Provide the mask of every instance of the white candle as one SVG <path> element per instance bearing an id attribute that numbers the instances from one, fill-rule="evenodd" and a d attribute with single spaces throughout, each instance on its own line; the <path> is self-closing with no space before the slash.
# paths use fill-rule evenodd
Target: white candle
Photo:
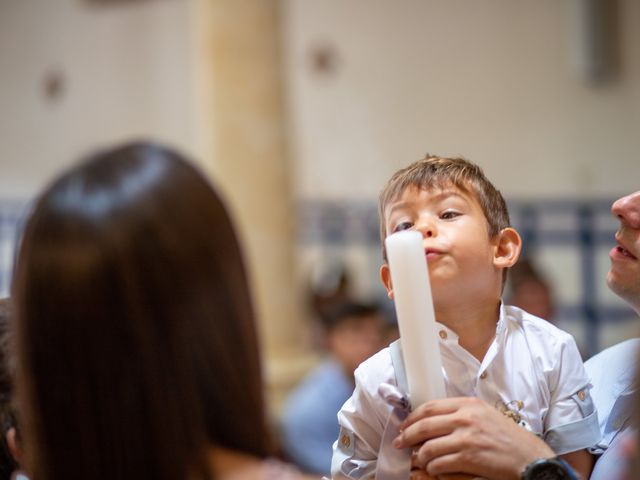
<path id="1" fill-rule="evenodd" d="M 438 335 L 438 328 L 436 324 L 423 239 L 422 235 L 416 231 L 402 231 L 388 236 L 385 241 L 387 256 L 389 264 L 395 305 L 398 321 L 402 350 L 409 390 L 411 404 L 414 408 L 431 399 L 445 398 L 446 394 L 443 376 Z"/>

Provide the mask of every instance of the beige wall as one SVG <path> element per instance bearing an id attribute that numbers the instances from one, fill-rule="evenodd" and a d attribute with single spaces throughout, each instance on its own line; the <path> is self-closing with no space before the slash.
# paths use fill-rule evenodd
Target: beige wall
<path id="1" fill-rule="evenodd" d="M 483 166 L 488 176 L 508 198 L 608 198 L 640 189 L 640 1 L 628 0 L 607 3 L 617 5 L 614 63 L 619 67 L 610 81 L 597 86 L 586 81 L 575 66 L 580 60 L 578 43 L 582 0 L 396 0 L 283 0 L 286 14 L 283 30 L 286 59 L 285 67 L 292 145 L 294 188 L 298 197 L 308 199 L 342 199 L 375 202 L 379 190 L 393 172 L 428 153 L 465 156 Z M 343 258 L 354 275 L 354 290 L 360 295 L 382 290 L 377 271 L 381 260 L 378 247 L 369 245 L 334 246 L 311 244 L 300 248 L 299 275 L 305 279 L 313 268 L 332 256 Z M 552 280 L 558 301 L 575 304 L 582 294 L 581 261 L 575 245 L 545 249 L 539 257 L 540 266 Z M 605 287 L 609 247 L 597 250 L 597 296 L 608 305 L 625 305 Z M 638 332 L 635 316 L 630 312 L 630 322 L 618 324 L 601 334 L 604 347 Z M 329 69 L 312 68 L 318 51 L 330 53 Z M 584 325 L 574 324 L 568 326 L 581 342 L 585 335 Z"/>
<path id="2" fill-rule="evenodd" d="M 640 137 L 637 133 L 640 122 L 640 1 L 619 0 L 619 31 L 620 77 L 598 88 L 585 84 L 575 71 L 576 51 L 573 44 L 578 13 L 574 1 L 542 0 L 513 1 L 423 0 L 285 0 L 287 16 L 284 30 L 287 53 L 286 74 L 292 125 L 294 130 L 295 184 L 298 195 L 309 197 L 373 197 L 391 172 L 426 153 L 461 154 L 483 165 L 488 175 L 507 195 L 599 195 L 636 190 L 640 184 Z M 317 74 L 310 67 L 310 52 L 318 45 L 329 45 L 336 51 L 337 65 L 334 73 Z"/>
<path id="3" fill-rule="evenodd" d="M 188 150 L 193 141 L 193 131 L 190 96 L 188 2 L 180 0 L 163 0 L 120 2 L 95 2 L 79 0 L 0 1 L 0 196 L 29 198 L 51 175 L 87 149 L 114 141 L 137 137 L 152 137 Z M 52 72 L 60 72 L 64 82 L 61 96 L 49 100 L 44 93 L 44 78 Z"/>

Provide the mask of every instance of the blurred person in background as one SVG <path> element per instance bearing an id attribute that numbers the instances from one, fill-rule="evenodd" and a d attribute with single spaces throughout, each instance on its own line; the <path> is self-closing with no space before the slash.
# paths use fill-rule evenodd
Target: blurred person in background
<path id="1" fill-rule="evenodd" d="M 345 301 L 335 303 L 319 312 L 319 318 L 322 324 L 328 357 L 308 374 L 289 396 L 283 409 L 281 430 L 282 434 L 282 446 L 287 457 L 305 471 L 321 474 L 329 474 L 331 465 L 332 446 L 339 433 L 339 426 L 337 420 L 337 412 L 351 394 L 355 385 L 353 372 L 358 365 L 382 348 L 384 339 L 388 329 L 387 323 L 380 308 L 375 305 Z"/>
<path id="2" fill-rule="evenodd" d="M 521 258 L 510 270 L 507 281 L 508 303 L 518 307 L 538 317 L 546 320 L 562 329 L 570 332 L 575 336 L 575 332 L 570 331 L 569 324 L 563 322 L 564 319 L 557 316 L 556 304 L 553 292 L 553 286 L 546 275 L 542 273 L 532 258 Z M 579 338 L 574 338 L 582 358 L 586 358 L 585 354 L 587 350 Z"/>
<path id="3" fill-rule="evenodd" d="M 352 295 L 352 278 L 346 265 L 342 259 L 329 257 L 316 263 L 311 270 L 308 288 L 308 299 L 313 314 L 317 317 L 322 318 L 323 316 L 330 315 L 340 306 L 351 301 Z"/>
<path id="4" fill-rule="evenodd" d="M 153 143 L 134 143 L 96 153 L 57 178 L 37 199 L 22 239 L 13 283 L 17 364 L 16 387 L 27 473 L 38 480 L 100 479 L 177 480 L 291 480 L 303 477 L 292 467 L 270 457 L 270 438 L 265 420 L 260 363 L 254 316 L 240 247 L 230 217 L 214 188 L 180 154 Z"/>
<path id="5" fill-rule="evenodd" d="M 553 319 L 555 312 L 554 301 L 550 285 L 546 278 L 538 270 L 531 259 L 527 258 L 522 258 L 509 270 L 509 274 L 507 282 L 509 294 L 507 303 L 520 308 L 538 317 L 554 323 Z"/>

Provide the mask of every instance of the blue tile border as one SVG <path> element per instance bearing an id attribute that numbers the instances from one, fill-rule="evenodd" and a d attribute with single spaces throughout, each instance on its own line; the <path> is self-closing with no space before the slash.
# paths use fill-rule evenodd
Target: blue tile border
<path id="1" fill-rule="evenodd" d="M 13 200 L 0 200 L 0 298 L 9 295 L 11 274 L 15 259 L 16 249 L 22 228 L 27 204 L 24 202 Z"/>
<path id="2" fill-rule="evenodd" d="M 508 201 L 512 222 L 522 236 L 529 255 L 534 255 L 539 251 L 554 246 L 566 246 L 576 250 L 579 256 L 580 299 L 577 304 L 558 306 L 559 313 L 567 318 L 585 323 L 586 339 L 588 355 L 598 351 L 602 324 L 632 319 L 635 315 L 631 309 L 603 304 L 598 301 L 597 288 L 597 249 L 604 246 L 613 245 L 617 222 L 610 214 L 611 205 L 617 197 L 587 200 L 581 199 L 552 199 L 526 200 L 512 199 Z M 297 240 L 302 248 L 323 245 L 333 247 L 348 247 L 353 246 L 376 247 L 380 246 L 377 207 L 374 201 L 333 201 L 305 200 L 298 203 L 298 223 Z"/>
<path id="3" fill-rule="evenodd" d="M 610 206 L 616 197 L 591 200 L 554 199 L 528 200 L 508 200 L 512 222 L 520 232 L 530 255 L 549 247 L 566 246 L 576 250 L 579 256 L 580 300 L 574 304 L 558 306 L 559 313 L 564 317 L 585 323 L 587 348 L 590 355 L 598 350 L 602 324 L 635 318 L 632 310 L 621 307 L 605 305 L 598 300 L 596 283 L 599 274 L 596 270 L 598 249 L 604 246 L 612 245 L 617 223 L 610 215 Z M 375 202 L 362 200 L 338 201 L 326 201 L 303 199 L 297 203 L 297 244 L 302 248 L 322 245 L 336 248 L 358 246 L 376 249 L 380 246 L 377 208 Z M 15 247 L 19 238 L 28 204 L 23 201 L 0 199 L 0 288 L 0 297 L 9 294 L 11 272 L 15 258 Z"/>

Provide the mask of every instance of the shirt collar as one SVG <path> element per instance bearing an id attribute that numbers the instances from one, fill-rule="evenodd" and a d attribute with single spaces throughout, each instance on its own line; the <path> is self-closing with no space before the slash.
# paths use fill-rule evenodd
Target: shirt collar
<path id="1" fill-rule="evenodd" d="M 505 336 L 507 331 L 507 316 L 505 303 L 501 301 L 499 308 L 499 317 L 496 326 L 496 341 L 500 344 L 502 340 Z M 436 321 L 437 329 L 441 342 L 448 343 L 458 343 L 459 336 L 455 332 L 445 325 Z"/>
<path id="2" fill-rule="evenodd" d="M 496 339 L 499 340 L 503 338 L 506 334 L 507 328 L 507 324 L 506 320 L 507 316 L 505 304 L 501 300 L 499 310 L 499 317 L 496 326 Z"/>

